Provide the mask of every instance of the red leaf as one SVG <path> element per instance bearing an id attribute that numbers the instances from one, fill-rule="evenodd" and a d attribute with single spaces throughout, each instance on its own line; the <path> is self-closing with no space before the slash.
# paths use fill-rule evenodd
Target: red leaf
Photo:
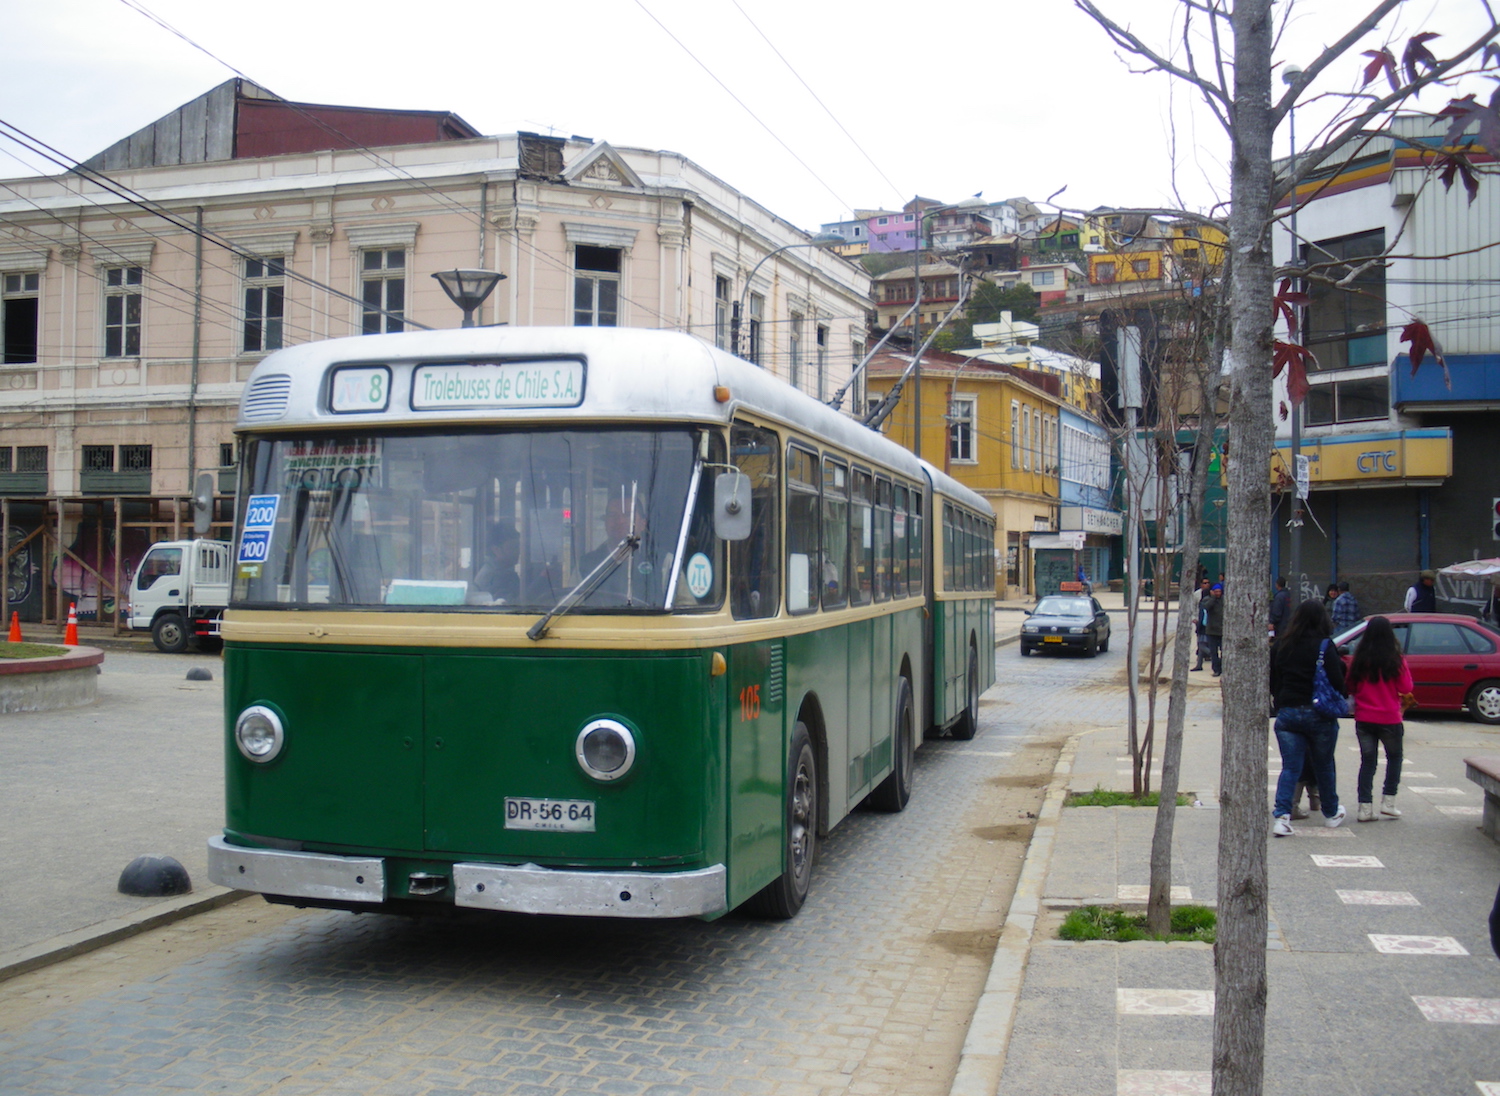
<path id="1" fill-rule="evenodd" d="M 1424 66 L 1430 71 L 1437 68 L 1440 63 L 1425 43 L 1441 35 L 1434 32 L 1425 32 L 1413 36 L 1409 39 L 1403 55 L 1403 63 L 1410 83 L 1414 83 L 1419 79 L 1418 66 Z"/>
<path id="2" fill-rule="evenodd" d="M 1466 131 L 1478 122 L 1477 138 L 1487 151 L 1500 150 L 1500 88 L 1496 96 L 1488 106 L 1477 103 L 1475 95 L 1471 93 L 1460 99 L 1452 99 L 1436 116 L 1453 118 L 1444 137 L 1444 147 L 1458 146 Z M 1473 141 L 1467 140 L 1464 145 L 1472 145 Z"/>
<path id="3" fill-rule="evenodd" d="M 1304 292 L 1291 290 L 1291 279 L 1283 279 L 1273 299 L 1273 320 L 1278 317 L 1285 321 L 1290 335 L 1294 338 L 1298 335 L 1298 315 L 1295 308 L 1310 305 L 1310 297 Z"/>
<path id="4" fill-rule="evenodd" d="M 1478 176 L 1462 152 L 1446 153 L 1437 161 L 1441 167 L 1439 177 L 1446 189 L 1450 189 L 1455 177 L 1461 178 L 1468 194 L 1468 201 L 1471 205 L 1478 195 L 1479 185 Z"/>
<path id="5" fill-rule="evenodd" d="M 1394 56 L 1387 47 L 1382 49 L 1363 51 L 1362 55 L 1372 59 L 1364 71 L 1363 85 L 1367 85 L 1383 70 L 1394 93 L 1400 91 L 1397 73 L 1397 64 Z"/>
<path id="6" fill-rule="evenodd" d="M 1417 371 L 1428 352 L 1432 354 L 1434 360 L 1442 369 L 1445 386 L 1451 390 L 1451 377 L 1441 347 L 1434 338 L 1427 324 L 1418 317 L 1403 327 L 1400 337 L 1401 342 L 1410 344 L 1409 353 L 1412 364 L 1412 376 L 1416 375 Z"/>
<path id="7" fill-rule="evenodd" d="M 1307 370 L 1308 363 L 1316 364 L 1317 360 L 1315 354 L 1306 347 L 1277 340 L 1274 344 L 1273 376 L 1279 377 L 1285 369 L 1287 376 L 1288 396 L 1293 407 L 1300 406 L 1308 391 Z"/>
<path id="8" fill-rule="evenodd" d="M 1287 403 L 1285 401 L 1281 401 L 1278 406 L 1279 416 L 1282 421 L 1286 421 L 1289 417 L 1289 411 Z"/>

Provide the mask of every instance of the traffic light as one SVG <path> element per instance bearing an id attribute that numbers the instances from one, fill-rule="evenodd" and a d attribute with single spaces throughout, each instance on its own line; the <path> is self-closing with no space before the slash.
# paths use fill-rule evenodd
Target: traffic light
<path id="1" fill-rule="evenodd" d="M 1492 538 L 1497 541 L 1500 541 L 1500 498 L 1492 498 L 1492 510 L 1491 514 L 1492 530 Z"/>

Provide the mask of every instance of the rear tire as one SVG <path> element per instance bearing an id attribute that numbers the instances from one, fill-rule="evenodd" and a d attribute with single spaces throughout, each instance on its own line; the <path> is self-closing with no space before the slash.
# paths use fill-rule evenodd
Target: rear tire
<path id="1" fill-rule="evenodd" d="M 965 685 L 965 708 L 953 726 L 951 734 L 954 739 L 964 741 L 972 740 L 977 732 L 979 685 L 979 667 L 977 650 L 971 645 Z"/>
<path id="2" fill-rule="evenodd" d="M 900 680 L 896 701 L 896 716 L 893 729 L 893 767 L 891 772 L 870 794 L 870 804 L 876 809 L 889 812 L 901 812 L 909 801 L 913 782 L 915 759 L 915 736 L 912 694 L 908 681 L 903 676 Z"/>
<path id="3" fill-rule="evenodd" d="M 799 721 L 790 742 L 785 794 L 784 839 L 784 867 L 780 876 L 751 898 L 745 905 L 746 911 L 755 916 L 786 921 L 797 914 L 809 893 L 817 842 L 818 801 L 819 791 L 816 757 L 805 725 Z"/>
<path id="4" fill-rule="evenodd" d="M 161 652 L 172 654 L 180 653 L 187 648 L 189 637 L 182 617 L 174 613 L 165 613 L 155 619 L 152 626 L 152 638 L 155 645 Z"/>
<path id="5" fill-rule="evenodd" d="M 1500 724 L 1500 680 L 1487 680 L 1479 683 L 1472 689 L 1467 700 L 1467 707 L 1474 720 L 1491 725 Z"/>

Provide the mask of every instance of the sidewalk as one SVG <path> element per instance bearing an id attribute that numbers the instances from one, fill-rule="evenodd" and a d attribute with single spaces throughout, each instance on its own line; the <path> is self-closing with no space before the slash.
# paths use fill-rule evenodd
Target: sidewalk
<path id="1" fill-rule="evenodd" d="M 1478 830 L 1481 794 L 1464 776 L 1463 755 L 1500 752 L 1500 730 L 1467 720 L 1420 716 L 1408 719 L 1399 821 L 1356 824 L 1353 789 L 1358 757 L 1350 721 L 1342 721 L 1338 781 L 1350 814 L 1342 828 L 1327 829 L 1319 816 L 1297 824 L 1296 837 L 1269 841 L 1270 913 L 1265 1093 L 1303 1096 L 1311 1092 L 1500 1096 L 1500 967 L 1489 945 L 1487 919 L 1500 875 L 1500 846 Z M 1131 780 L 1122 719 L 1120 732 L 1079 734 L 1063 750 L 951 1092 L 965 1096 L 1143 1096 L 1210 1093 L 1214 979 L 1212 949 L 1205 944 L 1069 943 L 1055 937 L 1068 910 L 1091 903 L 1144 907 L 1154 811 L 1140 808 L 1062 808 L 1067 790 L 1129 789 Z M 1180 787 L 1203 804 L 1177 810 L 1173 843 L 1174 901 L 1216 905 L 1220 715 L 1218 681 L 1195 673 L 1190 688 Z M 1268 732 L 1269 783 L 1273 786 L 1281 764 Z"/>

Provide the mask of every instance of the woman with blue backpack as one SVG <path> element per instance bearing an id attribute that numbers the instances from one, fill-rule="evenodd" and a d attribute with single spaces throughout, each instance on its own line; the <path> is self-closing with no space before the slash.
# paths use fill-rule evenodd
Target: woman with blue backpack
<path id="1" fill-rule="evenodd" d="M 1278 837 L 1293 836 L 1292 811 L 1295 790 L 1307 759 L 1311 759 L 1320 795 L 1320 807 L 1327 827 L 1339 827 L 1347 813 L 1339 801 L 1336 789 L 1335 751 L 1338 737 L 1338 717 L 1348 714 L 1343 661 L 1330 641 L 1331 623 L 1321 601 L 1307 600 L 1297 608 L 1283 634 L 1279 635 L 1271 653 L 1270 678 L 1276 737 L 1282 760 L 1273 809 L 1273 834 Z"/>

